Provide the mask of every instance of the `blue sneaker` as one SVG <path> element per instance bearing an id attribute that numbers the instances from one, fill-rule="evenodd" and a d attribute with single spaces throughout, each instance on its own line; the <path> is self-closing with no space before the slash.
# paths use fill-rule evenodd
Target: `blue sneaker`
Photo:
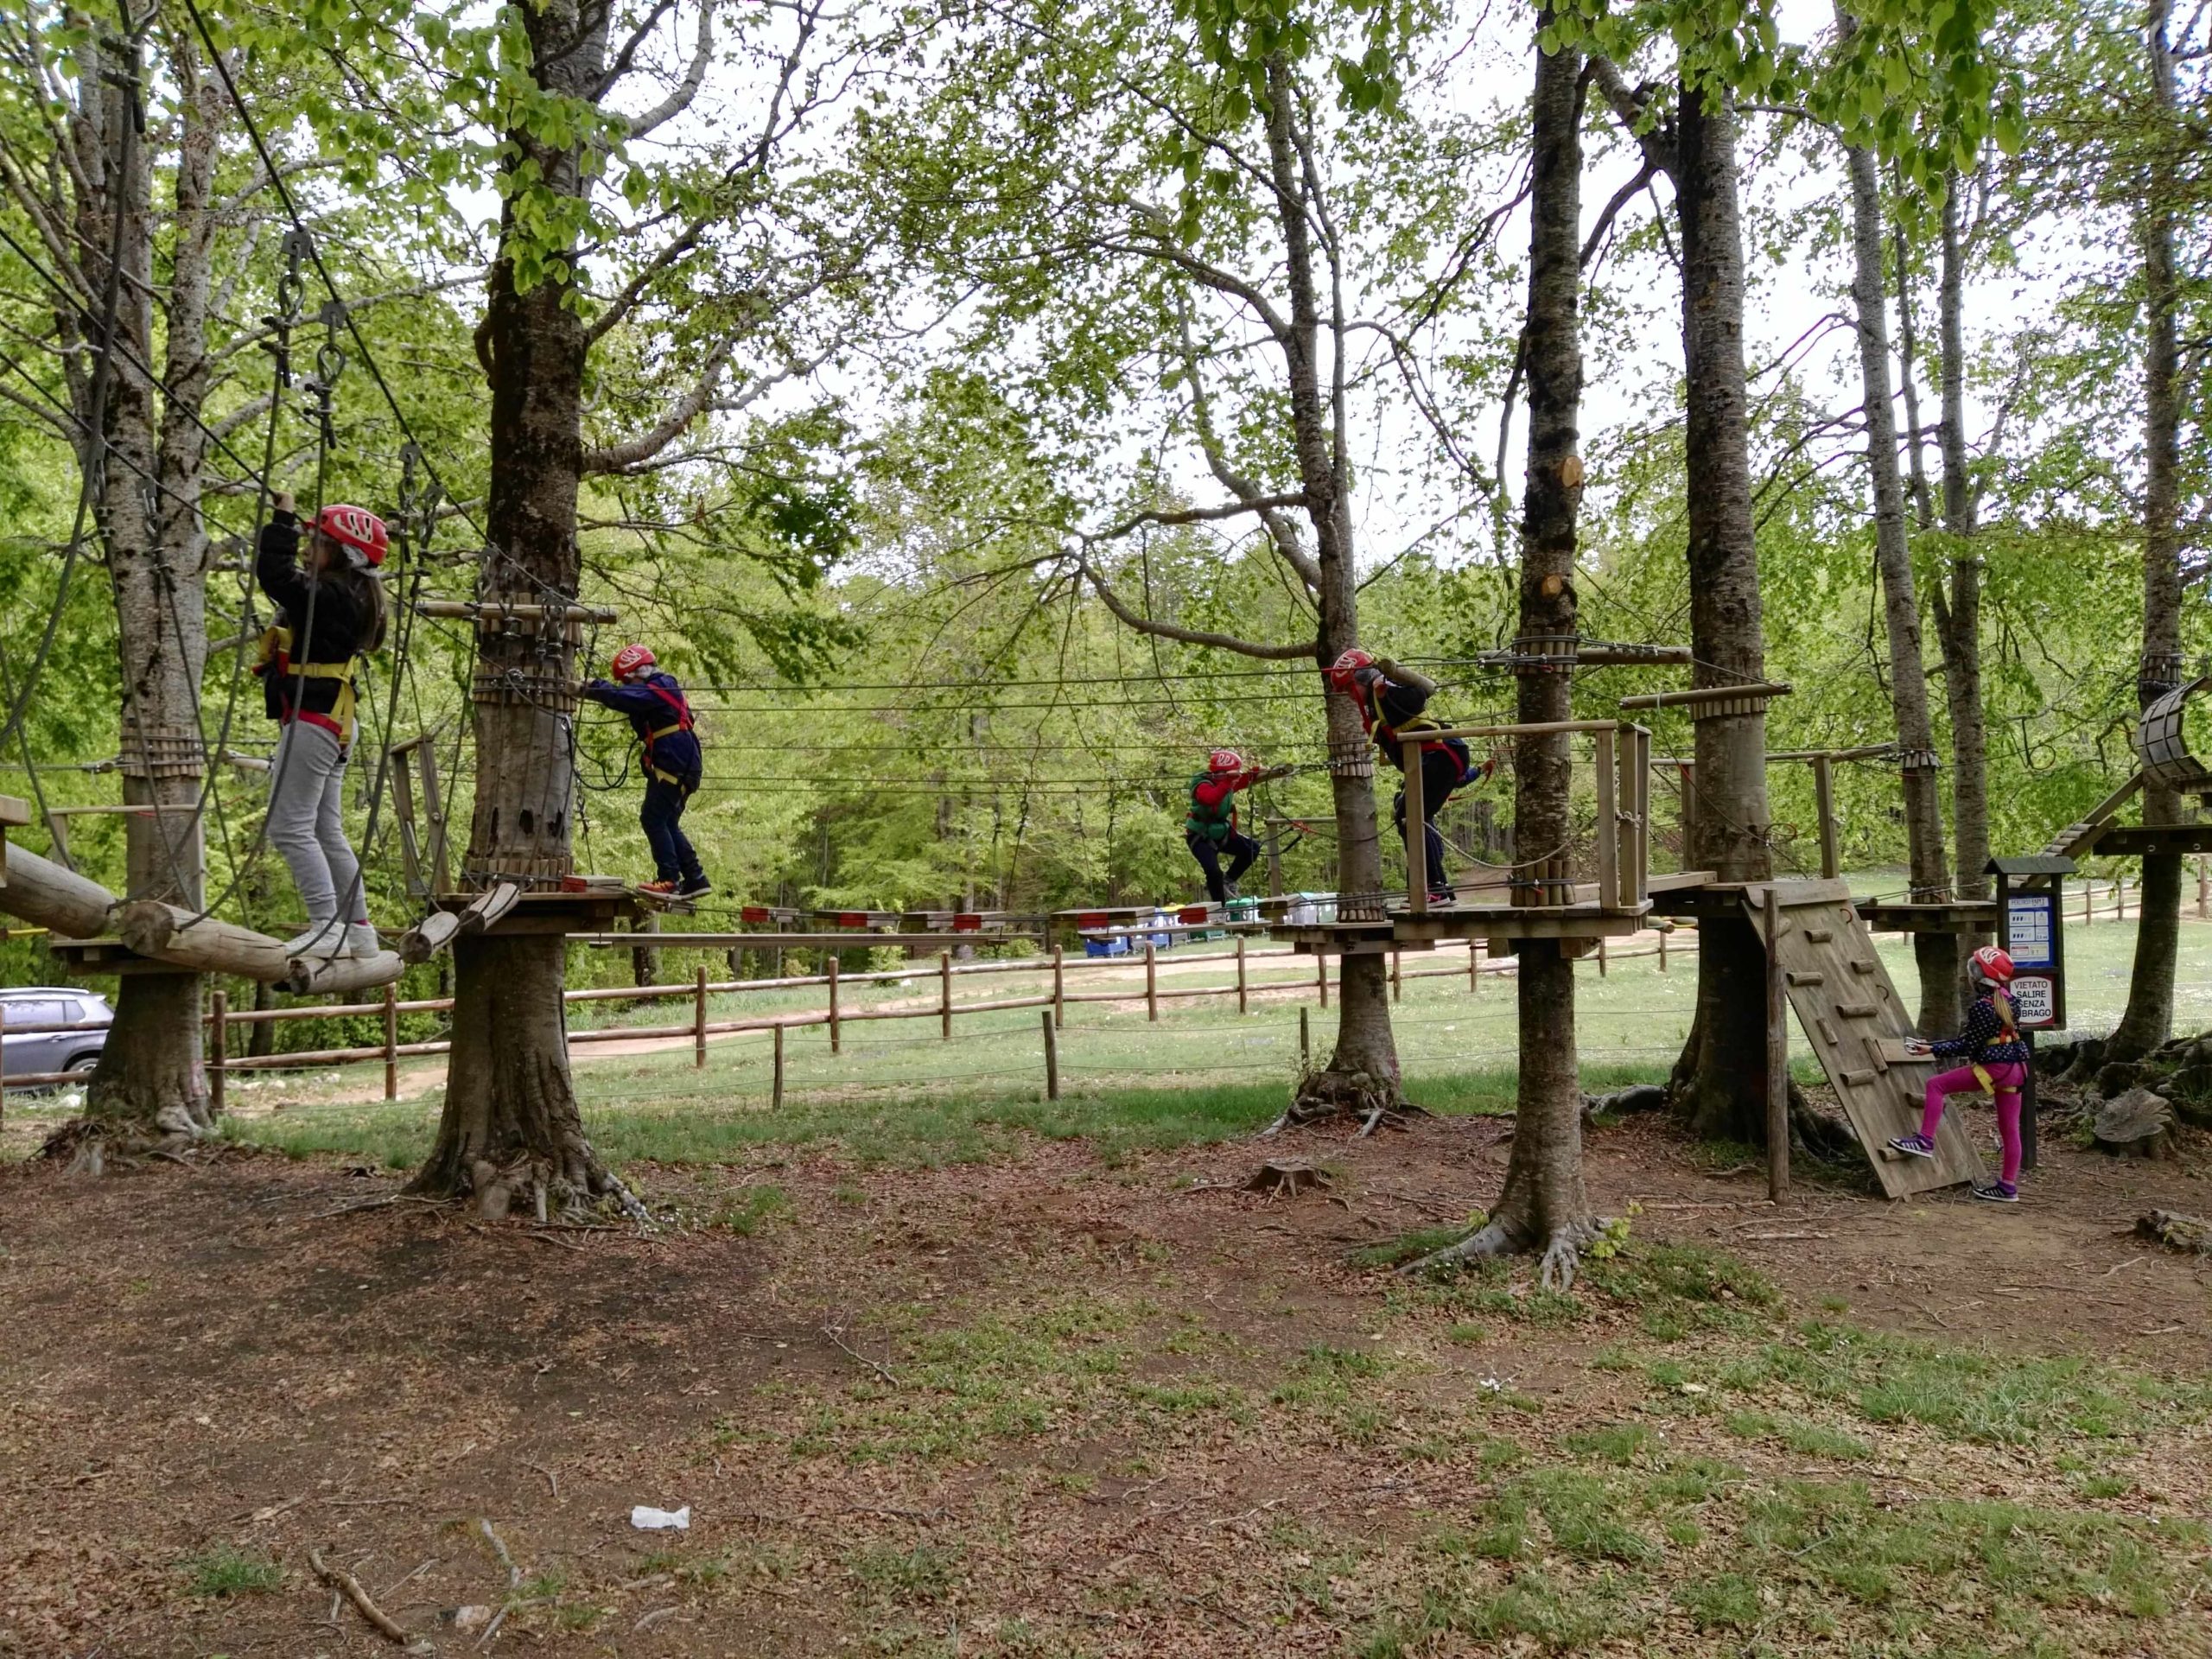
<path id="1" fill-rule="evenodd" d="M 1936 1154 L 1935 1144 L 1929 1137 L 1916 1133 L 1893 1138 L 1885 1144 L 1889 1150 L 1900 1156 L 1932 1159 Z"/>
<path id="2" fill-rule="evenodd" d="M 1994 1203 L 2017 1204 L 2019 1200 L 2017 1185 L 1999 1180 L 1974 1184 L 1971 1196 L 1977 1200 Z"/>

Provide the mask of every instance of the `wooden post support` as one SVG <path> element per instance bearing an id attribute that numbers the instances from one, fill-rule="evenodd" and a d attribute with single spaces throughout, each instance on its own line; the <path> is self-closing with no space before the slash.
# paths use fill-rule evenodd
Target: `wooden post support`
<path id="1" fill-rule="evenodd" d="M 1622 873 L 1619 858 L 1620 804 L 1617 791 L 1616 734 L 1611 730 L 1594 733 L 1596 818 L 1594 828 L 1597 900 L 1600 908 L 1616 906 L 1621 903 Z"/>
<path id="2" fill-rule="evenodd" d="M 1300 1004 L 1299 1010 L 1299 1039 L 1301 1072 L 1310 1068 L 1310 1009 Z"/>
<path id="3" fill-rule="evenodd" d="M 1402 1001 L 1402 951 L 1394 946 L 1390 954 L 1390 983 L 1392 1001 Z"/>
<path id="4" fill-rule="evenodd" d="M 702 963 L 695 968 L 694 1012 L 695 1069 L 704 1069 L 707 1064 L 709 973 Z"/>
<path id="5" fill-rule="evenodd" d="M 1065 1028 L 1065 976 L 1064 947 L 1057 944 L 1053 946 L 1052 963 L 1052 1012 L 1053 1023 L 1056 1027 Z"/>
<path id="6" fill-rule="evenodd" d="M 1146 991 L 1148 1020 L 1157 1021 L 1159 1015 L 1156 966 L 1156 945 L 1148 939 L 1145 947 L 1145 965 Z"/>
<path id="7" fill-rule="evenodd" d="M 2115 919 L 2125 919 L 2126 880 L 2125 874 L 2116 874 L 2114 881 Z"/>
<path id="8" fill-rule="evenodd" d="M 1840 855 L 1839 836 L 1834 806 L 1832 763 L 1828 755 L 1816 755 L 1811 763 L 1815 790 L 1821 871 L 1824 879 L 1834 880 L 1840 876 Z"/>
<path id="9" fill-rule="evenodd" d="M 841 1053 L 841 1039 L 839 995 L 840 956 L 833 951 L 827 954 L 828 1024 L 832 1054 Z"/>
<path id="10" fill-rule="evenodd" d="M 1609 977 L 1608 959 L 1608 939 L 1601 934 L 1597 941 L 1596 960 L 1600 978 Z"/>
<path id="11" fill-rule="evenodd" d="M 1479 994 L 1479 980 L 1480 949 L 1478 940 L 1471 937 L 1466 942 L 1468 962 L 1469 988 L 1471 994 Z"/>
<path id="12" fill-rule="evenodd" d="M 1401 742 L 1405 810 L 1405 849 L 1409 914 L 1419 916 L 1427 914 L 1430 874 L 1427 869 L 1424 798 L 1420 740 L 1408 737 Z"/>
<path id="13" fill-rule="evenodd" d="M 1249 1013 L 1249 985 L 1245 938 L 1240 935 L 1235 941 L 1237 1001 L 1240 1016 Z"/>
<path id="14" fill-rule="evenodd" d="M 1051 1010 L 1040 1010 L 1040 1020 L 1044 1046 L 1047 1101 L 1058 1101 L 1060 1096 L 1056 1025 Z"/>
<path id="15" fill-rule="evenodd" d="M 2208 859 L 2201 855 L 2196 862 L 2197 889 L 2196 911 L 2199 918 L 2212 918 L 2212 870 L 2208 870 Z"/>
<path id="16" fill-rule="evenodd" d="M 785 1075 L 785 1041 L 786 1027 L 780 1023 L 772 1027 L 772 1110 L 780 1111 L 784 1104 Z"/>
<path id="17" fill-rule="evenodd" d="M 1781 966 L 1781 910 L 1777 889 L 1770 882 L 1764 895 L 1766 951 L 1766 1015 L 1767 1034 L 1765 1128 L 1770 1200 L 1778 1203 L 1787 1196 L 1789 1182 L 1788 1039 L 1788 1007 L 1784 975 Z"/>
<path id="18" fill-rule="evenodd" d="M 953 1005 L 952 1001 L 952 954 L 948 949 L 939 952 L 941 1040 L 950 1041 L 952 1035 Z"/>
<path id="19" fill-rule="evenodd" d="M 1266 849 L 1268 889 L 1270 897 L 1281 897 L 1284 891 L 1281 852 L 1281 832 L 1279 825 L 1271 823 L 1268 826 Z"/>
<path id="20" fill-rule="evenodd" d="M 1664 974 L 1669 972 L 1669 943 L 1672 928 L 1662 927 L 1657 930 L 1657 954 L 1659 972 Z"/>
<path id="21" fill-rule="evenodd" d="M 219 1116 L 224 1113 L 226 1099 L 226 1070 L 227 1060 L 228 1001 L 226 991 L 218 986 L 210 994 L 210 1033 L 206 1065 L 213 1115 Z"/>
<path id="22" fill-rule="evenodd" d="M 1317 978 L 1320 1007 L 1325 1009 L 1329 1006 L 1329 988 L 1326 955 L 1316 952 Z"/>
<path id="23" fill-rule="evenodd" d="M 397 1059 L 398 1018 L 396 984 L 388 983 L 382 988 L 385 1084 L 384 1097 L 388 1103 L 397 1098 Z"/>

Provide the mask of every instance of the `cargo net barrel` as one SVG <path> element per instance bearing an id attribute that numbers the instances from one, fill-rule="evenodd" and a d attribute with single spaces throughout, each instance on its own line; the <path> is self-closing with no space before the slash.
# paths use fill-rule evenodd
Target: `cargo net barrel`
<path id="1" fill-rule="evenodd" d="M 2200 756 L 2212 756 L 2212 676 L 2203 676 L 2170 690 L 2145 707 L 2140 719 L 2136 746 L 2145 772 L 2153 779 L 2180 792 L 2212 799 L 2212 765 Z"/>

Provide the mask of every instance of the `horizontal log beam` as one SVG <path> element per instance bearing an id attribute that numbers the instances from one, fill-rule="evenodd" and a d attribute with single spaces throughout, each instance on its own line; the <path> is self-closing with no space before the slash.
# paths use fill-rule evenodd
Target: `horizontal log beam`
<path id="1" fill-rule="evenodd" d="M 1638 695 L 1623 698 L 1619 706 L 1624 709 L 1648 709 L 1753 698 L 1770 698 L 1790 694 L 1795 688 L 1789 683 L 1771 682 L 1697 688 Z"/>
<path id="2" fill-rule="evenodd" d="M 117 899 L 109 889 L 12 843 L 3 850 L 8 881 L 0 889 L 0 909 L 66 939 L 95 938 L 105 931 Z"/>
<path id="3" fill-rule="evenodd" d="M 125 945 L 138 955 L 202 972 L 221 973 L 289 988 L 302 994 L 338 992 L 366 988 L 397 981 L 405 964 L 397 952 L 382 950 L 365 956 L 321 957 L 288 956 L 283 941 L 213 917 L 202 917 L 158 900 L 140 900 L 124 904 L 119 910 L 118 933 Z"/>

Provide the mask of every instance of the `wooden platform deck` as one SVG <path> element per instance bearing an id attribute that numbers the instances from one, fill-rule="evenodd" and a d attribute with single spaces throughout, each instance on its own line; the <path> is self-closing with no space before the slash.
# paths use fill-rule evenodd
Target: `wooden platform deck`
<path id="1" fill-rule="evenodd" d="M 1968 933 L 1994 930 L 1999 914 L 1994 899 L 1974 900 L 1956 899 L 1946 901 L 1860 901 L 1854 906 L 1865 925 L 1876 931 L 1917 933 Z"/>
<path id="2" fill-rule="evenodd" d="M 611 929 L 617 921 L 638 921 L 651 912 L 634 893 L 619 886 L 577 892 L 531 891 L 520 893 L 511 908 L 482 931 L 488 937 L 559 934 Z M 481 893 L 448 893 L 434 896 L 430 904 L 438 911 L 465 911 L 482 899 Z M 637 942 L 649 943 L 654 935 L 640 932 Z"/>
<path id="3" fill-rule="evenodd" d="M 79 940 L 48 937 L 45 948 L 60 970 L 76 977 L 118 974 L 188 975 L 195 970 L 138 954 L 118 938 L 108 938 Z"/>

